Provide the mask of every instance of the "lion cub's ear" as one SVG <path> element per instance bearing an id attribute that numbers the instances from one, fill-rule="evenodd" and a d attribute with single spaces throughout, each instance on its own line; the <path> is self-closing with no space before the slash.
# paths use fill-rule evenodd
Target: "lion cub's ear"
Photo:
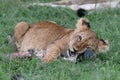
<path id="1" fill-rule="evenodd" d="M 108 51 L 109 51 L 109 41 L 107 40 L 100 39 L 98 46 L 99 53 L 102 53 L 100 52 L 104 53 Z"/>
<path id="2" fill-rule="evenodd" d="M 90 24 L 88 19 L 86 18 L 82 18 L 78 19 L 78 20 L 76 24 L 76 27 L 81 30 L 85 30 L 90 28 Z"/>

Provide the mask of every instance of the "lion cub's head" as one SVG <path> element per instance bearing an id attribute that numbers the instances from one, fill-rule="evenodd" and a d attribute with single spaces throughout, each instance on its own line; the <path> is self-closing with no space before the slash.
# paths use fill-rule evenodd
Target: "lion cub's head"
<path id="1" fill-rule="evenodd" d="M 92 48 L 91 49 L 94 53 L 95 55 L 97 51 L 98 52 L 104 52 L 109 50 L 109 46 L 108 42 L 104 40 L 100 40 L 98 37 L 95 32 L 93 32 L 90 28 L 90 23 L 88 19 L 86 18 L 80 18 L 77 22 L 76 24 L 76 28 L 72 35 L 71 34 L 70 40 L 68 45 L 68 49 L 67 54 L 71 55 L 69 56 L 73 55 L 73 56 L 85 53 L 85 50 L 86 52 L 88 48 Z"/>

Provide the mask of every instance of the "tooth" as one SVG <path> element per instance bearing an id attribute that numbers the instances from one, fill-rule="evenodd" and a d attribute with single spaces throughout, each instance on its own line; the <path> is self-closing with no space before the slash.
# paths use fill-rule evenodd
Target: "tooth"
<path id="1" fill-rule="evenodd" d="M 71 50 L 69 48 L 69 56 L 71 56 Z"/>

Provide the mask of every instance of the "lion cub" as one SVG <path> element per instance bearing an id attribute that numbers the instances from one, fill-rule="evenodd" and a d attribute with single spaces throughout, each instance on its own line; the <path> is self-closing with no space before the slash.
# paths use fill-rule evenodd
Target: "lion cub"
<path id="1" fill-rule="evenodd" d="M 15 57 L 23 57 L 28 55 L 26 54 L 30 52 L 28 51 L 31 49 L 35 50 L 34 49 L 38 51 L 38 54 L 35 54 L 36 56 L 41 57 L 41 55 L 44 62 L 49 62 L 53 61 L 58 58 L 57 57 L 61 55 L 70 57 L 71 56 L 76 58 L 79 54 L 84 54 L 85 50 L 86 52 L 88 48 L 92 49 L 92 50 L 94 53 L 94 55 L 102 51 L 108 51 L 109 47 L 109 45 L 105 40 L 101 41 L 98 37 L 95 32 L 93 32 L 90 28 L 90 24 L 87 18 L 81 18 L 77 21 L 76 26 L 76 28 L 74 29 L 69 28 L 65 28 L 62 26 L 57 24 L 57 23 L 49 21 L 45 22 L 41 22 L 33 24 L 29 24 L 25 22 L 21 22 L 16 25 L 14 32 L 14 42 L 16 47 L 19 52 L 20 53 L 14 54 L 12 55 Z M 34 51 L 32 52 L 34 53 Z"/>

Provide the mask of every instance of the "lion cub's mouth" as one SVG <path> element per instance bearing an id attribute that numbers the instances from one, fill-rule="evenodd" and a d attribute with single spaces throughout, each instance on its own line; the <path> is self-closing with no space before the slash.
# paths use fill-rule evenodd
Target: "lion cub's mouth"
<path id="1" fill-rule="evenodd" d="M 67 60 L 72 62 L 76 62 L 76 59 L 78 55 L 77 56 L 77 51 L 76 50 L 72 51 L 69 49 L 67 51 L 67 55 L 62 59 Z"/>
<path id="2" fill-rule="evenodd" d="M 90 58 L 94 55 L 94 51 L 90 48 L 86 48 L 88 49 L 82 53 L 77 53 L 80 52 L 74 49 L 73 50 L 72 52 L 69 48 L 67 51 L 67 56 L 63 58 L 65 59 L 63 60 L 68 60 L 74 62 L 81 62 L 83 60 Z"/>
<path id="3" fill-rule="evenodd" d="M 77 49 L 76 51 L 73 47 L 73 51 L 69 49 L 68 48 L 67 53 L 68 57 L 72 57 L 73 55 L 73 57 L 77 55 Z"/>

